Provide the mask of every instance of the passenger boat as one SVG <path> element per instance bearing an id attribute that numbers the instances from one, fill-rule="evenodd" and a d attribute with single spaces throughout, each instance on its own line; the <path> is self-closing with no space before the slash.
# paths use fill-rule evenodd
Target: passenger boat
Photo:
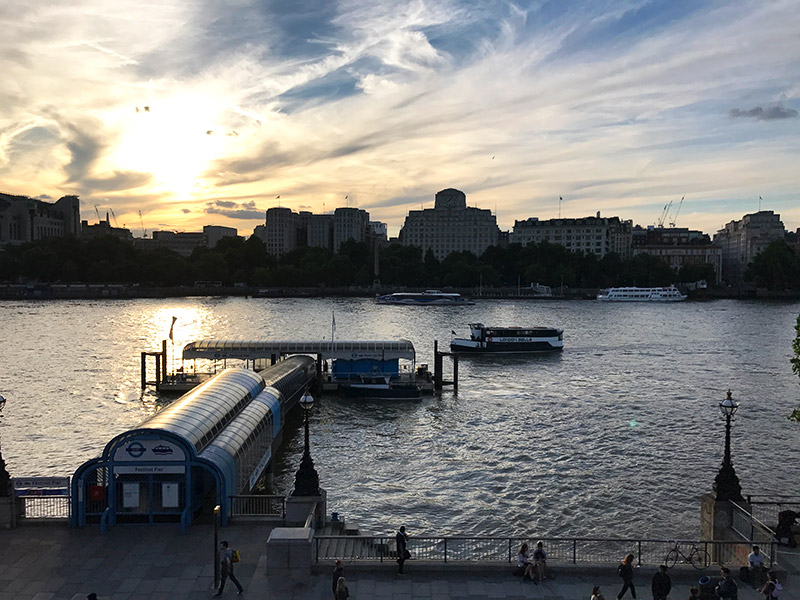
<path id="1" fill-rule="evenodd" d="M 470 338 L 453 338 L 450 343 L 451 352 L 460 353 L 524 353 L 560 351 L 563 347 L 563 330 L 558 328 L 544 327 L 488 327 L 480 323 L 469 324 L 470 330 Z"/>
<path id="2" fill-rule="evenodd" d="M 595 298 L 600 301 L 629 302 L 677 302 L 686 300 L 687 295 L 683 294 L 673 285 L 666 287 L 654 287 L 650 288 L 630 287 L 619 287 L 601 291 Z"/>
<path id="3" fill-rule="evenodd" d="M 346 397 L 351 398 L 382 400 L 420 400 L 422 396 L 422 387 L 412 379 L 394 378 L 388 375 L 381 376 L 362 376 L 356 380 L 339 381 L 338 387 L 341 394 Z"/>
<path id="4" fill-rule="evenodd" d="M 422 306 L 443 305 L 473 305 L 474 301 L 463 297 L 457 293 L 450 293 L 437 290 L 427 290 L 423 292 L 403 292 L 377 296 L 375 301 L 379 304 L 414 305 Z"/>

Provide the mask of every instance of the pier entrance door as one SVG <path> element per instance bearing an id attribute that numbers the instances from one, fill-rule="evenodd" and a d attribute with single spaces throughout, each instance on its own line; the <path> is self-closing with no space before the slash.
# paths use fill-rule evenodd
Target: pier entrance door
<path id="1" fill-rule="evenodd" d="M 115 473 L 115 510 L 117 522 L 144 522 L 149 523 L 180 522 L 182 514 L 186 507 L 187 497 L 187 480 L 185 472 L 154 472 L 150 473 Z M 184 465 L 175 468 L 174 471 L 185 471 Z"/>

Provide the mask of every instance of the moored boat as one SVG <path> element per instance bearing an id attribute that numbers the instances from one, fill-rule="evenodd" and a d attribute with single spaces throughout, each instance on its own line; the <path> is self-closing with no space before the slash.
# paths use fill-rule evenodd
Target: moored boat
<path id="1" fill-rule="evenodd" d="M 437 290 L 427 290 L 423 292 L 401 292 L 377 296 L 375 301 L 379 304 L 412 305 L 422 306 L 455 305 L 472 305 L 475 303 L 471 299 L 465 298 L 458 293 L 444 292 Z"/>
<path id="2" fill-rule="evenodd" d="M 470 338 L 453 338 L 450 343 L 451 352 L 460 353 L 530 353 L 559 351 L 563 349 L 563 330 L 559 328 L 545 327 L 488 327 L 480 323 L 469 324 L 470 330 Z"/>
<path id="3" fill-rule="evenodd" d="M 611 288 L 602 291 L 597 295 L 596 299 L 600 301 L 629 302 L 677 302 L 686 300 L 687 295 L 683 294 L 673 285 L 666 287 L 654 287 L 650 288 L 634 287 L 623 287 Z"/>

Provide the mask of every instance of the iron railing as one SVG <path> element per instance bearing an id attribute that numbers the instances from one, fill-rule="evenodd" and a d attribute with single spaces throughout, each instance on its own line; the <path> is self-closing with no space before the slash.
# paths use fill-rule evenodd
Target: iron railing
<path id="1" fill-rule="evenodd" d="M 237 496 L 229 496 L 231 517 L 273 517 L 277 519 L 285 519 L 285 497 L 278 495 L 239 495 Z"/>
<path id="2" fill-rule="evenodd" d="M 693 545 L 705 550 L 711 558 L 712 564 L 730 565 L 745 563 L 736 562 L 743 552 L 749 553 L 754 540 L 728 541 L 675 540 L 618 538 L 541 538 L 537 539 L 514 537 L 411 537 L 408 542 L 408 549 L 413 559 L 434 562 L 465 562 L 516 563 L 520 546 L 526 542 L 531 550 L 538 541 L 543 541 L 549 563 L 577 563 L 616 564 L 628 553 L 633 553 L 637 565 L 659 565 L 664 563 L 667 555 L 677 544 L 688 554 Z M 338 559 L 349 561 L 381 562 L 392 561 L 397 558 L 394 536 L 323 536 L 315 536 L 315 556 L 317 562 Z M 764 548 L 770 564 L 774 564 L 776 542 L 759 542 Z"/>
<path id="3" fill-rule="evenodd" d="M 71 500 L 70 496 L 19 496 L 15 498 L 17 514 L 17 519 L 61 519 L 68 520 L 71 515 Z"/>
<path id="4" fill-rule="evenodd" d="M 753 516 L 763 523 L 773 527 L 777 525 L 779 513 L 786 510 L 790 510 L 800 513 L 800 496 L 794 496 L 754 495 L 747 495 L 747 501 L 751 506 Z"/>

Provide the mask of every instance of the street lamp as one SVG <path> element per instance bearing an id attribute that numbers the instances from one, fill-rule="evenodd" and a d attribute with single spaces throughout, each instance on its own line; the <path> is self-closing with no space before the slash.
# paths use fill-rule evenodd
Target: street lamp
<path id="1" fill-rule="evenodd" d="M 314 398 L 306 388 L 304 395 L 298 400 L 304 412 L 305 430 L 305 440 L 304 451 L 300 466 L 296 473 L 295 480 L 295 486 L 292 496 L 320 496 L 319 481 L 319 477 L 314 467 L 314 464 L 310 454 L 309 439 L 309 416 L 314 404 Z"/>
<path id="2" fill-rule="evenodd" d="M 733 400 L 730 389 L 728 390 L 726 399 L 719 403 L 720 411 L 726 422 L 726 428 L 725 447 L 723 461 L 715 480 L 713 488 L 716 494 L 716 500 L 721 501 L 730 500 L 740 502 L 744 501 L 741 492 L 741 486 L 732 464 L 731 457 L 730 443 L 731 435 L 731 422 L 733 417 L 738 410 L 739 404 Z"/>

